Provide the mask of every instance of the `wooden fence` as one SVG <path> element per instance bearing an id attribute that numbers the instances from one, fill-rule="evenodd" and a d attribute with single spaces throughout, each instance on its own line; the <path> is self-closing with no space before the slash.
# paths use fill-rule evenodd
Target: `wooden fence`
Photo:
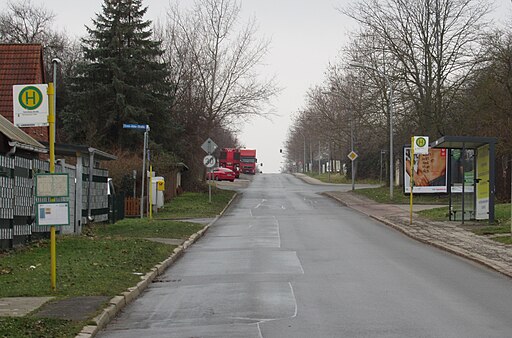
<path id="1" fill-rule="evenodd" d="M 140 216 L 140 198 L 129 197 L 125 197 L 125 216 Z"/>

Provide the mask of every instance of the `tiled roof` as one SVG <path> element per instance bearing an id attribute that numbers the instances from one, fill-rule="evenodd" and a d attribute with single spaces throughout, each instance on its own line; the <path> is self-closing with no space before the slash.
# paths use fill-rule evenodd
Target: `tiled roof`
<path id="1" fill-rule="evenodd" d="M 18 84 L 29 84 L 44 83 L 43 50 L 41 44 L 0 44 L 0 114 L 12 122 L 13 116 L 13 111 L 12 86 Z"/>
<path id="2" fill-rule="evenodd" d="M 45 146 L 40 143 L 19 128 L 15 126 L 9 121 L 4 117 L 0 114 L 0 133 L 4 134 L 10 141 L 14 143 L 13 145 L 19 146 L 26 149 L 33 151 L 40 152 L 46 152 Z"/>

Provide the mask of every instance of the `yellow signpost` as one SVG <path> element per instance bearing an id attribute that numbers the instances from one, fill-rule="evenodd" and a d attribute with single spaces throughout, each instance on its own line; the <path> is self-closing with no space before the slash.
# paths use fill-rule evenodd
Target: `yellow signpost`
<path id="1" fill-rule="evenodd" d="M 429 153 L 429 143 L 428 145 L 429 138 L 425 136 L 411 136 L 411 145 L 410 178 L 410 225 L 412 225 L 413 211 L 413 200 L 414 178 L 414 171 L 415 173 L 414 164 L 414 159 L 415 153 L 419 155 L 420 154 L 424 155 Z"/>
<path id="2" fill-rule="evenodd" d="M 54 84 L 49 82 L 47 91 L 49 102 L 49 113 L 48 117 L 49 129 L 49 138 L 50 174 L 55 172 L 55 115 L 55 108 L 54 101 L 55 97 Z M 50 234 L 50 247 L 51 269 L 51 286 L 52 290 L 56 291 L 56 232 L 55 225 L 51 225 Z M 52 203 L 56 199 L 51 198 Z"/>
<path id="3" fill-rule="evenodd" d="M 411 155 L 410 163 L 411 167 L 410 172 L 410 225 L 412 225 L 413 207 L 413 198 L 414 178 L 414 151 L 415 147 L 414 142 L 414 135 L 411 139 L 411 144 L 410 157 Z"/>

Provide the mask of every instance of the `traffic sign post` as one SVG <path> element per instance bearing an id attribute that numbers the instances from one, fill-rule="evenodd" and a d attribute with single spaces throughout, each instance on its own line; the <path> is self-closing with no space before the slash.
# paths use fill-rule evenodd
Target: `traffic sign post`
<path id="1" fill-rule="evenodd" d="M 214 167 L 216 161 L 214 156 L 210 155 L 206 155 L 203 160 L 203 164 L 208 168 L 210 168 Z"/>
<path id="2" fill-rule="evenodd" d="M 215 164 L 215 159 L 211 154 L 216 150 L 218 146 L 215 143 L 211 138 L 208 138 L 201 146 L 201 147 L 208 155 L 203 160 L 204 165 L 208 168 L 207 171 L 209 170 L 210 173 L 208 181 L 209 191 L 209 203 L 211 203 L 211 179 L 212 173 L 211 175 L 212 170 L 211 169 Z"/>
<path id="3" fill-rule="evenodd" d="M 202 145 L 201 147 L 204 151 L 210 155 L 211 154 L 216 150 L 218 146 L 215 143 L 211 138 L 208 138 Z"/>
<path id="4" fill-rule="evenodd" d="M 410 225 L 412 225 L 413 211 L 413 200 L 414 178 L 414 173 L 415 169 L 414 168 L 415 154 L 429 154 L 429 137 L 425 136 L 412 136 L 411 139 L 410 162 Z"/>
<path id="5" fill-rule="evenodd" d="M 142 176 L 141 192 L 140 205 L 140 218 L 143 218 L 144 204 L 144 188 L 145 184 L 146 162 L 146 157 L 147 151 L 148 137 L 150 129 L 149 125 L 143 124 L 123 124 L 123 129 L 133 129 L 137 130 L 144 131 L 144 135 L 143 156 L 143 163 L 141 176 Z"/>
<path id="6" fill-rule="evenodd" d="M 352 186 L 352 190 L 355 190 L 355 170 L 354 161 L 357 159 L 358 155 L 355 151 L 352 150 L 347 156 L 351 161 Z"/>

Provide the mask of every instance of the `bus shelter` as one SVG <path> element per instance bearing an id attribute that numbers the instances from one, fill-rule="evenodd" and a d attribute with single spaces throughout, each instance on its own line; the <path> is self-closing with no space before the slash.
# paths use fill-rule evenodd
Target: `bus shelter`
<path id="1" fill-rule="evenodd" d="M 448 166 L 446 169 L 449 199 L 450 220 L 460 220 L 463 224 L 465 220 L 488 220 L 490 224 L 494 223 L 495 213 L 495 152 L 496 138 L 490 137 L 456 136 L 443 136 L 429 145 L 433 148 L 445 148 L 448 152 Z"/>

